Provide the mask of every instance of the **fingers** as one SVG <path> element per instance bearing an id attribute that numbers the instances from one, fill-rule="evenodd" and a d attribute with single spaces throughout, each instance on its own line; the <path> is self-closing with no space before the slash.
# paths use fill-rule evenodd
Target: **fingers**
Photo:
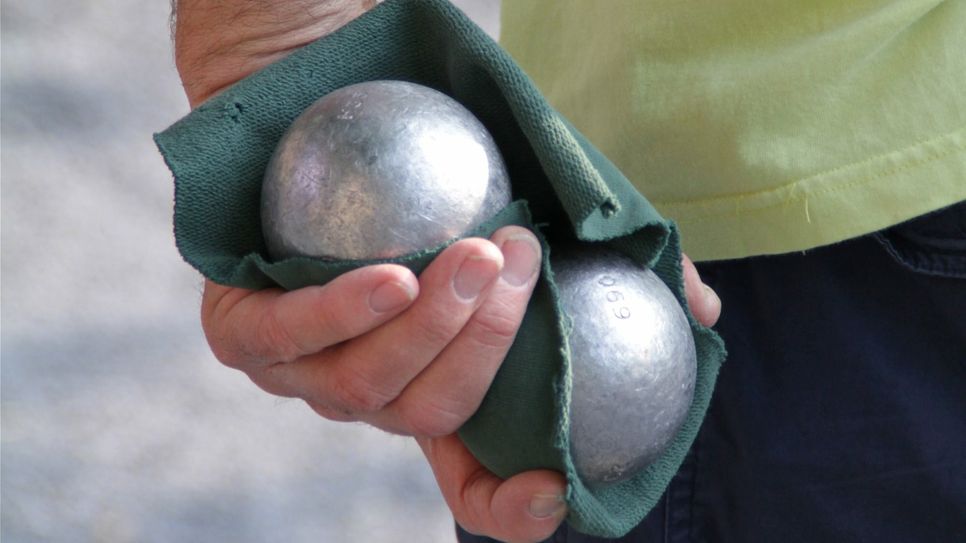
<path id="1" fill-rule="evenodd" d="M 499 277 L 480 306 L 456 336 L 422 373 L 410 382 L 399 397 L 366 421 L 400 433 L 424 436 L 446 435 L 456 431 L 477 409 L 514 340 L 539 274 L 541 255 L 540 243 L 528 230 L 516 226 L 500 229 L 491 239 L 504 255 L 504 265 Z"/>
<path id="2" fill-rule="evenodd" d="M 689 306 L 696 319 L 705 326 L 713 326 L 720 317 L 721 309 L 721 302 L 714 290 L 702 282 L 697 270 L 692 262 L 686 255 L 682 255 L 682 264 L 684 275 L 685 292 Z"/>
<path id="3" fill-rule="evenodd" d="M 394 265 L 379 265 L 359 269 L 342 275 L 325 285 L 284 292 L 278 289 L 255 291 L 226 287 L 207 281 L 202 305 L 202 324 L 211 347 L 217 358 L 227 365 L 241 369 L 251 368 L 277 362 L 287 362 L 362 334 L 377 327 L 398 314 L 412 303 L 419 291 L 418 281 L 409 269 Z"/>
<path id="4" fill-rule="evenodd" d="M 364 335 L 314 356 L 305 357 L 290 364 L 276 365 L 265 371 L 297 395 L 316 405 L 351 414 L 360 420 L 367 420 L 399 396 L 407 385 L 430 364 L 459 333 L 481 304 L 503 267 L 503 255 L 495 245 L 483 239 L 466 239 L 453 244 L 434 259 L 419 278 L 421 295 L 403 314 Z M 411 429 L 402 429 L 403 433 L 411 433 Z"/>
<path id="5" fill-rule="evenodd" d="M 551 536 L 567 514 L 565 499 L 566 483 L 562 474 L 548 470 L 538 470 L 521 473 L 504 481 L 484 468 L 470 453 L 455 434 L 441 437 L 417 439 L 430 464 L 444 498 L 458 523 L 469 532 L 509 542 L 530 542 L 541 541 Z"/>
<path id="6" fill-rule="evenodd" d="M 475 412 L 512 344 L 539 275 L 541 257 L 540 244 L 529 230 L 514 226 L 501 229 L 490 240 L 466 239 L 453 244 L 435 258 L 417 280 L 397 266 L 374 266 L 346 274 L 325 285 L 286 293 L 276 290 L 255 292 L 210 285 L 206 291 L 202 317 L 212 348 L 222 362 L 245 371 L 256 384 L 272 394 L 303 398 L 317 413 L 334 420 L 360 420 L 399 434 L 431 436 L 451 434 Z"/>

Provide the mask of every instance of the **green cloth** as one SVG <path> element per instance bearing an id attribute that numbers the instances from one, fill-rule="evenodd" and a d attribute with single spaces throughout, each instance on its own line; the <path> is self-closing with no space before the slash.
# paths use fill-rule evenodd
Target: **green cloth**
<path id="1" fill-rule="evenodd" d="M 548 100 L 612 160 L 663 215 L 680 225 L 685 252 L 695 260 L 725 259 L 802 250 L 862 235 L 966 199 L 966 0 L 694 0 L 690 1 L 626 0 L 595 2 L 576 0 L 503 1 L 501 42 L 533 79 Z"/>
<path id="2" fill-rule="evenodd" d="M 575 474 L 568 448 L 567 408 L 570 388 L 569 363 L 563 347 L 564 330 L 548 258 L 553 245 L 576 239 L 607 243 L 655 270 L 685 304 L 676 227 L 661 218 L 615 167 L 547 104 L 536 88 L 504 52 L 460 12 L 443 0 L 395 0 L 384 3 L 345 27 L 227 89 L 154 138 L 175 178 L 175 234 L 182 256 L 207 277 L 219 283 L 248 288 L 279 286 L 289 289 L 320 283 L 367 262 L 330 262 L 303 257 L 271 262 L 266 258 L 260 227 L 259 203 L 262 174 L 277 141 L 296 116 L 319 97 L 336 88 L 368 80 L 385 79 L 408 80 L 441 90 L 464 104 L 487 126 L 504 155 L 516 201 L 476 233 L 484 236 L 503 224 L 522 224 L 538 232 L 544 245 L 543 272 L 516 340 L 477 413 L 459 431 L 471 451 L 493 472 L 505 478 L 526 469 L 551 468 L 567 474 L 570 521 L 578 530 L 601 536 L 618 536 L 633 528 L 656 502 L 683 459 L 704 416 L 725 348 L 715 333 L 697 324 L 689 313 L 698 352 L 698 376 L 694 402 L 685 425 L 668 450 L 658 461 L 629 481 L 598 490 L 587 489 Z M 419 271 L 441 248 L 393 260 Z"/>

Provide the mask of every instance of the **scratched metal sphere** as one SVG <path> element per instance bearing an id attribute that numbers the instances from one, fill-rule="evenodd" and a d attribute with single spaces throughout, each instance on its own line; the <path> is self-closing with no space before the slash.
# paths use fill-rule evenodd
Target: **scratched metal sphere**
<path id="1" fill-rule="evenodd" d="M 573 328 L 568 339 L 572 372 L 572 392 L 570 410 L 570 448 L 577 472 L 585 483 L 594 486 L 625 480 L 649 465 L 662 454 L 685 420 L 693 397 L 696 375 L 696 353 L 690 326 L 680 305 L 670 290 L 651 270 L 640 267 L 628 258 L 612 250 L 582 246 L 551 257 L 552 264 L 564 311 L 572 318 Z"/>
<path id="2" fill-rule="evenodd" d="M 376 81 L 347 86 L 322 97 L 299 116 L 283 136 L 267 168 L 262 189 L 262 225 L 268 252 L 274 259 L 303 256 L 343 259 L 390 258 L 435 246 L 462 235 L 490 218 L 511 202 L 507 171 L 492 137 L 467 109 L 446 95 L 427 87 L 400 81 Z"/>

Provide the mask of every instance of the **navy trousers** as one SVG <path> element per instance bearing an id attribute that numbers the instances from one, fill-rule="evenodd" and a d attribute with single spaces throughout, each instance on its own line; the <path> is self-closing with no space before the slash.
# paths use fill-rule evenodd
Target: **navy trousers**
<path id="1" fill-rule="evenodd" d="M 875 234 L 802 253 L 699 264 L 702 277 L 723 300 L 723 313 L 717 327 L 729 349 L 707 417 L 686 460 L 655 510 L 634 530 L 618 542 L 966 542 L 966 202 Z M 581 535 L 564 524 L 548 542 L 589 543 L 605 540 Z M 492 541 L 457 530 L 462 543 L 480 543 Z"/>

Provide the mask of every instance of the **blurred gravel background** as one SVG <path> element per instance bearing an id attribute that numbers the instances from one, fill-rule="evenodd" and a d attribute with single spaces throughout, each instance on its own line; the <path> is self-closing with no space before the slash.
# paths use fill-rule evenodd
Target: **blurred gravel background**
<path id="1" fill-rule="evenodd" d="M 172 182 L 149 136 L 189 112 L 174 69 L 168 34 L 168 1 L 100 1 L 10 0 L 0 6 L 2 157 L 1 355 L 2 449 L 0 534 L 4 542 L 171 542 L 175 541 L 292 542 L 453 542 L 452 521 L 415 443 L 361 426 L 325 422 L 297 401 L 276 399 L 260 391 L 243 376 L 219 365 L 208 352 L 197 319 L 201 280 L 177 255 L 171 230 Z M 497 0 L 456 1 L 491 33 L 497 31 Z"/>

